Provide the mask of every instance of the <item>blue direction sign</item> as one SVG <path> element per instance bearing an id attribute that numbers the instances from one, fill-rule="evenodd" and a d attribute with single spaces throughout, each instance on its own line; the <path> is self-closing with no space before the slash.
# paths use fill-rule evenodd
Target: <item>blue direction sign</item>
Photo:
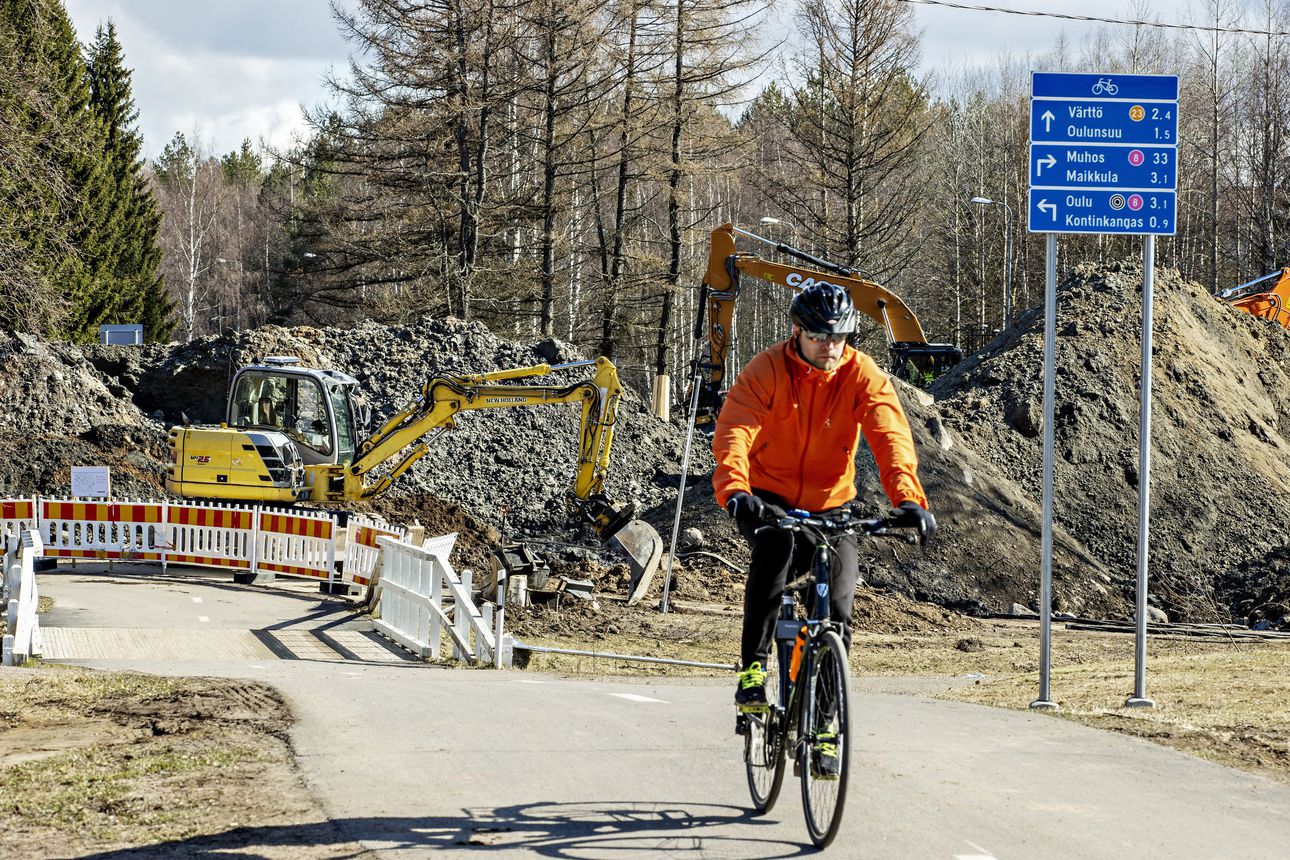
<path id="1" fill-rule="evenodd" d="M 1176 153 L 1173 147 L 1151 147 L 1147 146 L 1113 147 L 1077 144 L 1035 144 L 1031 148 L 1032 171 L 1030 181 L 1031 186 L 1075 188 L 1091 188 L 1176 189 Z"/>
<path id="2" fill-rule="evenodd" d="M 1029 231 L 1043 232 L 1151 234 L 1172 235 L 1176 228 L 1178 85 L 1177 76 L 1044 73 L 1032 73 Z"/>
<path id="3" fill-rule="evenodd" d="M 1043 100 L 1032 100 L 1031 137 L 1032 142 L 1089 142 L 1127 144 L 1177 144 L 1177 111 L 1175 103 L 1150 103 L 1143 100 L 1106 102 L 1083 99 Z"/>
<path id="4" fill-rule="evenodd" d="M 1171 235 L 1175 232 L 1176 212 L 1176 192 L 1170 191 L 1124 192 L 1101 189 L 1070 191 L 1031 188 L 1029 195 L 1029 227 L 1031 232 Z"/>

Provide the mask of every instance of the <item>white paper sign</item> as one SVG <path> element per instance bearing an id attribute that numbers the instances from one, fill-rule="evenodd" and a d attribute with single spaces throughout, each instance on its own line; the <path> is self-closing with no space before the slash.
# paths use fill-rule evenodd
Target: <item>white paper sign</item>
<path id="1" fill-rule="evenodd" d="M 110 481 L 109 466 L 72 466 L 71 473 L 72 496 L 79 498 L 108 498 L 110 494 Z"/>

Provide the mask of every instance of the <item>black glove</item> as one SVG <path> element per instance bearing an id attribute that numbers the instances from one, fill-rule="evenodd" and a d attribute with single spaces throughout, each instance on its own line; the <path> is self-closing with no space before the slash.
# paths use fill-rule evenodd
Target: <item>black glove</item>
<path id="1" fill-rule="evenodd" d="M 760 521 L 764 515 L 765 503 L 758 496 L 745 492 L 736 492 L 727 500 L 726 507 L 731 517 L 739 521 Z"/>
<path id="2" fill-rule="evenodd" d="M 890 524 L 895 527 L 917 529 L 920 545 L 925 545 L 931 541 L 937 531 L 937 525 L 934 515 L 914 501 L 904 501 L 896 508 L 891 511 L 889 515 Z"/>

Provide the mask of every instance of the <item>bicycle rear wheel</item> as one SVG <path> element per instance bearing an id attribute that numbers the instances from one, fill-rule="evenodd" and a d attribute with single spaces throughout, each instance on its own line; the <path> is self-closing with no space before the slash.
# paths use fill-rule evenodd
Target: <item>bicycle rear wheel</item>
<path id="1" fill-rule="evenodd" d="M 802 742 L 799 748 L 800 775 L 805 819 L 812 842 L 821 849 L 831 843 L 840 828 L 847 791 L 850 738 L 849 729 L 849 676 L 846 651 L 837 632 L 827 631 L 819 637 L 808 665 L 802 668 L 806 672 L 802 720 Z M 824 763 L 816 748 L 831 743 L 834 748 L 837 775 Z"/>
<path id="2" fill-rule="evenodd" d="M 755 811 L 760 814 L 768 812 L 776 801 L 782 785 L 786 762 L 782 722 L 778 708 L 779 688 L 778 644 L 771 651 L 766 663 L 766 696 L 771 709 L 765 713 L 744 715 L 747 725 L 744 754 L 749 788 Z"/>

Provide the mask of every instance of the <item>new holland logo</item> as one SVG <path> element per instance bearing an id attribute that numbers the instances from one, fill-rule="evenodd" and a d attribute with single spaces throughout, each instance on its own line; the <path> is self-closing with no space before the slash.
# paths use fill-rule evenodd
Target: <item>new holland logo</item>
<path id="1" fill-rule="evenodd" d="M 530 402 L 527 398 L 521 397 L 487 397 L 483 399 L 485 403 L 496 404 L 522 404 Z"/>

